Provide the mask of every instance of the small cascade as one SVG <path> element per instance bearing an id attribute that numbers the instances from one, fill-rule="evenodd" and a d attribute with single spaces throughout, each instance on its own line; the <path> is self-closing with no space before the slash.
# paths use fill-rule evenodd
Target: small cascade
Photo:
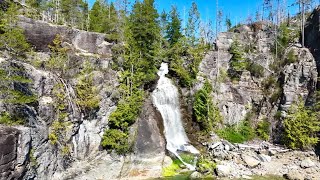
<path id="1" fill-rule="evenodd" d="M 164 133 L 167 143 L 166 148 L 171 152 L 177 156 L 189 169 L 193 170 L 196 166 L 185 163 L 179 155 L 179 151 L 192 153 L 193 154 L 199 154 L 199 152 L 196 148 L 189 144 L 189 140 L 184 129 L 182 124 L 181 117 L 179 99 L 179 95 L 177 87 L 175 86 L 169 78 L 165 77 L 166 74 L 168 74 L 168 63 L 162 63 L 158 73 L 160 77 L 156 89 L 153 91 L 152 96 L 153 103 L 162 115 L 164 127 Z"/>

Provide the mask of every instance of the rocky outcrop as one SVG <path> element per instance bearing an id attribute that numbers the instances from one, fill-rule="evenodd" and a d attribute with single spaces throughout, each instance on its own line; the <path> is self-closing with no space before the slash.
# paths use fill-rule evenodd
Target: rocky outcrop
<path id="1" fill-rule="evenodd" d="M 69 45 L 71 47 L 76 51 L 82 53 L 89 53 L 98 55 L 111 56 L 111 48 L 113 44 L 105 41 L 105 35 L 100 33 L 89 32 L 70 28 L 66 26 L 52 25 L 45 22 L 35 20 L 20 16 L 20 20 L 18 25 L 24 30 L 26 36 L 29 43 L 34 46 L 37 51 L 43 51 L 47 52 L 49 49 L 48 45 L 52 44 L 53 41 L 58 34 L 63 38 L 65 45 Z"/>
<path id="2" fill-rule="evenodd" d="M 309 17 L 306 22 L 305 29 L 305 43 L 306 47 L 308 47 L 313 55 L 316 61 L 318 72 L 320 72 L 320 46 L 319 42 L 320 40 L 320 6 L 313 11 Z"/>
<path id="3" fill-rule="evenodd" d="M 11 128 L 13 127 L 0 126 L 0 180 L 15 179 L 19 179 L 23 177 L 27 171 L 29 165 L 30 153 L 31 144 L 30 133 L 29 128 L 21 127 Z"/>
<path id="4" fill-rule="evenodd" d="M 272 35 L 269 34 L 269 29 L 263 26 L 265 29 L 254 32 L 249 26 L 244 26 L 234 32 L 219 33 L 218 40 L 216 46 L 216 50 L 208 53 L 200 64 L 199 69 L 198 80 L 199 84 L 196 85 L 195 89 L 199 89 L 205 77 L 211 81 L 214 88 L 217 91 L 213 94 L 214 100 L 218 105 L 226 124 L 236 124 L 243 120 L 252 109 L 254 107 L 260 106 L 262 112 L 260 117 L 258 119 L 262 118 L 275 109 L 268 103 L 264 104 L 264 97 L 261 85 L 261 83 L 266 76 L 270 74 L 269 65 L 272 64 L 273 60 L 272 54 L 265 53 L 270 52 L 270 48 L 272 44 Z M 253 53 L 245 53 L 246 58 L 264 67 L 265 75 L 263 78 L 256 78 L 247 71 L 243 72 L 239 82 L 232 82 L 227 76 L 227 72 L 229 68 L 229 63 L 232 57 L 229 50 L 233 41 L 238 40 L 246 48 L 252 49 Z"/>
<path id="5" fill-rule="evenodd" d="M 86 161 L 80 161 L 73 163 L 72 167 L 67 169 L 66 172 L 56 175 L 57 179 L 61 178 L 66 179 L 70 178 L 77 179 L 130 179 L 138 179 L 136 180 L 155 178 L 161 177 L 162 167 L 166 165 L 165 160 L 167 158 L 165 155 L 165 141 L 161 131 L 163 131 L 158 128 L 161 127 L 162 119 L 160 113 L 153 107 L 150 97 L 144 102 L 143 110 L 136 124 L 132 135 L 134 138 L 134 152 L 124 157 L 113 154 L 107 154 L 106 152 L 88 151 L 91 152 L 96 152 L 96 154 Z M 80 134 L 84 134 L 90 137 L 95 135 L 96 133 L 90 134 L 78 132 Z M 85 148 L 91 144 L 87 144 Z"/>
<path id="6" fill-rule="evenodd" d="M 282 110 L 286 110 L 290 107 L 292 103 L 299 101 L 299 97 L 300 98 L 305 101 L 311 93 L 315 90 L 317 82 L 317 78 L 318 74 L 315 60 L 309 50 L 305 48 L 292 47 L 287 50 L 287 52 L 292 52 L 296 61 L 296 62 L 285 66 L 282 73 L 283 77 L 283 94 L 282 98 L 281 105 Z"/>

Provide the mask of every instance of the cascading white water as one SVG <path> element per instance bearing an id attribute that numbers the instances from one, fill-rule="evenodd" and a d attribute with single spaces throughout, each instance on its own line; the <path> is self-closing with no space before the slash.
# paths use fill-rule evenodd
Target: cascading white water
<path id="1" fill-rule="evenodd" d="M 168 74 L 168 63 L 162 63 L 158 73 L 160 77 L 156 89 L 153 91 L 152 96 L 153 103 L 162 115 L 164 127 L 164 133 L 167 143 L 166 148 L 171 152 L 177 156 L 181 160 L 182 160 L 179 155 L 177 151 L 186 151 L 195 154 L 199 154 L 199 151 L 190 144 L 182 124 L 181 117 L 179 99 L 179 95 L 178 90 L 169 78 L 165 77 L 166 74 Z M 187 165 L 191 170 L 195 167 Z"/>

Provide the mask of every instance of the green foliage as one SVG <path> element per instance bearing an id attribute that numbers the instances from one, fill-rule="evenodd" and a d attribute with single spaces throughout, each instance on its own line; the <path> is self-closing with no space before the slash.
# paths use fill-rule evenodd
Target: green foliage
<path id="1" fill-rule="evenodd" d="M 228 70 L 228 74 L 231 79 L 234 80 L 239 80 L 240 77 L 242 73 L 248 66 L 248 62 L 244 57 L 244 52 L 241 47 L 238 41 L 236 39 L 231 45 L 229 52 L 232 54 L 232 57 L 229 63 L 230 67 Z"/>
<path id="2" fill-rule="evenodd" d="M 51 55 L 49 61 L 45 63 L 45 68 L 56 73 L 58 76 L 63 77 L 68 67 L 68 62 L 67 51 L 68 49 L 64 47 L 62 47 L 62 39 L 61 35 L 58 34 L 53 41 L 52 45 L 49 45 L 49 47 L 51 51 Z"/>
<path id="3" fill-rule="evenodd" d="M 37 98 L 30 89 L 31 80 L 27 77 L 25 73 L 25 69 L 16 63 L 4 62 L 0 64 L 0 102 L 4 103 L 4 107 L 5 113 L 1 113 L 0 118 L 0 123 L 3 124 L 13 125 L 16 124 L 24 124 L 26 119 L 25 108 L 29 105 L 37 101 Z"/>
<path id="4" fill-rule="evenodd" d="M 242 143 L 246 141 L 251 140 L 255 137 L 255 132 L 250 123 L 248 119 L 244 120 L 238 125 L 234 125 L 225 127 L 226 128 L 217 130 L 217 133 L 220 137 L 225 139 L 233 143 Z"/>
<path id="5" fill-rule="evenodd" d="M 53 145 L 57 145 L 58 143 L 63 145 L 64 147 L 67 143 L 67 139 L 65 139 L 65 135 L 66 133 L 67 127 L 71 125 L 71 122 L 64 121 L 65 117 L 65 113 L 64 115 L 61 115 L 58 117 L 62 119 L 55 120 L 50 127 L 50 132 L 48 138 L 51 144 Z M 63 150 L 63 148 L 60 149 Z"/>
<path id="6" fill-rule="evenodd" d="M 156 9 L 155 10 L 154 0 L 145 0 L 142 2 L 137 1 L 134 5 L 131 13 L 128 19 L 125 33 L 126 37 L 126 49 L 125 60 L 123 65 L 126 70 L 130 71 L 133 75 L 132 79 L 133 83 L 138 87 L 154 81 L 156 77 L 157 68 L 160 63 L 158 59 L 158 53 L 160 46 L 160 29 L 158 19 L 159 16 Z"/>
<path id="7" fill-rule="evenodd" d="M 295 56 L 295 53 L 293 49 L 291 49 L 288 53 L 283 64 L 283 66 L 289 64 L 294 63 L 298 61 L 298 58 L 296 54 Z"/>
<path id="8" fill-rule="evenodd" d="M 207 79 L 202 89 L 199 90 L 195 95 L 195 100 L 193 105 L 193 109 L 196 120 L 200 125 L 202 130 L 208 132 L 212 131 L 216 124 L 222 121 L 222 117 L 220 114 L 219 108 L 215 105 L 213 104 L 212 95 L 211 97 L 212 87 L 208 80 Z"/>
<path id="9" fill-rule="evenodd" d="M 318 117 L 316 112 L 313 112 L 305 107 L 302 101 L 298 103 L 292 105 L 288 112 L 288 113 L 283 122 L 284 130 L 284 143 L 289 147 L 293 149 L 305 149 L 310 147 L 316 144 L 320 140 L 317 136 L 317 134 L 320 130 L 320 121 Z"/>
<path id="10" fill-rule="evenodd" d="M 164 167 L 162 171 L 162 176 L 165 177 L 171 177 L 176 175 L 180 173 L 177 172 L 181 169 L 180 166 L 184 164 L 178 159 L 173 159 L 173 160 L 172 164 L 167 167 Z"/>
<path id="11" fill-rule="evenodd" d="M 125 98 L 125 99 L 120 100 L 117 106 L 117 109 L 110 115 L 109 120 L 109 127 L 115 129 L 119 129 L 125 132 L 127 132 L 129 127 L 130 126 L 134 123 L 140 113 L 143 101 L 143 95 L 142 91 L 138 91 L 136 92 L 130 96 Z"/>
<path id="12" fill-rule="evenodd" d="M 35 150 L 36 149 L 32 148 L 31 147 L 29 155 L 30 163 L 30 164 L 32 168 L 36 168 L 38 165 L 37 158 L 35 156 Z"/>
<path id="13" fill-rule="evenodd" d="M 198 160 L 196 166 L 197 164 L 197 171 L 202 172 L 200 173 L 205 173 L 214 174 L 214 169 L 216 168 L 216 164 L 212 161 L 210 159 L 203 157 L 205 156 L 200 156 L 200 158 Z"/>
<path id="14" fill-rule="evenodd" d="M 55 84 L 53 88 L 53 94 L 55 114 L 53 121 L 50 127 L 49 132 L 48 138 L 51 144 L 55 146 L 61 151 L 64 156 L 67 155 L 65 147 L 67 147 L 68 141 L 68 139 L 66 139 L 66 135 L 68 128 L 72 125 L 70 121 L 68 121 L 69 111 L 69 109 L 67 101 L 67 96 L 65 90 L 65 88 L 62 82 Z"/>
<path id="15" fill-rule="evenodd" d="M 269 100 L 270 103 L 276 103 L 278 101 L 282 94 L 282 90 L 279 86 L 275 88 L 275 90 L 271 96 Z"/>
<path id="16" fill-rule="evenodd" d="M 255 77 L 259 78 L 263 77 L 264 73 L 264 67 L 261 66 L 261 65 L 254 63 L 252 63 L 248 65 L 246 69 L 251 73 L 251 75 L 255 76 Z"/>
<path id="17" fill-rule="evenodd" d="M 0 9 L 0 49 L 4 49 L 9 51 L 12 55 L 21 55 L 25 52 L 28 51 L 30 46 L 27 42 L 22 29 L 21 29 L 17 26 L 18 16 L 17 18 L 18 12 L 18 5 L 15 3 L 9 3 L 9 7 L 4 11 Z"/>
<path id="18" fill-rule="evenodd" d="M 129 151 L 128 138 L 128 134 L 117 129 L 109 129 L 105 131 L 103 135 L 101 144 L 102 146 L 103 147 L 109 150 L 116 150 L 116 152 L 120 154 L 124 154 L 128 152 Z"/>
<path id="19" fill-rule="evenodd" d="M 270 122 L 267 121 L 267 119 L 264 119 L 258 123 L 256 130 L 256 134 L 260 139 L 265 140 L 269 140 L 270 134 L 270 124 L 271 126 Z"/>
<path id="20" fill-rule="evenodd" d="M 194 47 L 197 43 L 197 34 L 200 24 L 200 14 L 196 3 L 194 2 L 192 2 L 192 5 L 189 11 L 189 15 L 186 30 L 185 28 L 185 33 L 189 43 L 192 46 L 190 47 Z"/>
<path id="21" fill-rule="evenodd" d="M 227 17 L 226 16 L 225 24 L 227 28 L 228 31 L 231 29 L 232 25 L 231 19 Z"/>
<path id="22" fill-rule="evenodd" d="M 9 126 L 14 125 L 22 125 L 24 124 L 24 120 L 22 119 L 20 118 L 22 117 L 15 117 L 11 115 L 7 112 L 4 112 L 0 114 L 0 124 L 11 125 Z"/>
<path id="23" fill-rule="evenodd" d="M 125 41 L 124 48 L 117 48 L 119 54 L 117 58 L 117 68 L 122 68 L 119 91 L 121 95 L 121 98 L 118 103 L 117 108 L 110 116 L 108 125 L 109 125 L 110 130 L 105 131 L 105 136 L 101 143 L 103 147 L 109 150 L 113 149 L 120 153 L 124 153 L 129 150 L 128 145 L 129 128 L 136 120 L 142 107 L 143 101 L 143 89 L 155 80 L 157 68 L 160 62 L 158 59 L 161 39 L 160 30 L 158 19 L 158 14 L 155 8 L 154 0 L 145 0 L 142 2 L 136 1 L 134 5 L 131 13 L 127 20 L 125 28 Z M 116 139 L 112 139 L 118 135 L 123 137 L 121 143 Z M 106 145 L 107 141 L 115 142 L 119 145 Z M 109 131 L 112 131 L 111 135 Z"/>
<path id="24" fill-rule="evenodd" d="M 179 17 L 178 11 L 176 6 L 172 6 L 170 13 L 170 21 L 166 26 L 166 38 L 167 38 L 170 45 L 172 46 L 179 41 L 179 39 L 183 36 L 181 32 L 181 21 Z"/>
<path id="25" fill-rule="evenodd" d="M 286 49 L 288 48 L 290 44 L 294 43 L 298 38 L 300 35 L 298 28 L 295 28 L 289 27 L 285 24 L 282 24 L 279 29 L 277 38 L 273 47 L 272 50 L 275 56 L 276 60 L 274 63 L 270 64 L 270 69 L 271 69 L 276 72 L 279 72 L 280 68 L 285 66 L 286 65 L 291 63 L 296 62 L 297 58 L 295 56 L 293 52 L 286 53 Z"/>
<path id="26" fill-rule="evenodd" d="M 77 97 L 77 103 L 82 110 L 86 115 L 90 114 L 93 111 L 99 108 L 100 98 L 98 94 L 97 88 L 94 86 L 93 79 L 93 75 L 89 73 L 93 72 L 92 71 L 92 68 L 89 62 L 87 60 L 84 65 L 84 68 L 80 74 L 80 78 L 75 88 Z"/>
<path id="27" fill-rule="evenodd" d="M 228 77 L 228 73 L 227 72 L 224 68 L 220 68 L 219 73 L 218 81 L 219 83 L 223 83 L 227 81 Z"/>
<path id="28" fill-rule="evenodd" d="M 193 164 L 195 163 L 195 158 L 194 154 L 182 152 L 183 153 L 179 153 L 179 155 L 183 161 L 184 162 L 188 164 L 194 165 Z"/>
<path id="29" fill-rule="evenodd" d="M 90 12 L 90 25 L 89 29 L 92 31 L 102 33 L 106 33 L 106 37 L 108 41 L 116 41 L 120 38 L 117 26 L 119 26 L 119 21 L 117 12 L 113 3 L 107 4 L 101 1 L 95 1 L 92 8 Z"/>

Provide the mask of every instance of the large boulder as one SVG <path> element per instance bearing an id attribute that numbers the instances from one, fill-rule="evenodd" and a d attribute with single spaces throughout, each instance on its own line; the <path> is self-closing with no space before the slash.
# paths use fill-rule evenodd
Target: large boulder
<path id="1" fill-rule="evenodd" d="M 261 162 L 254 157 L 249 155 L 242 154 L 242 156 L 241 154 L 242 159 L 248 167 L 253 168 L 257 167 Z"/>
<path id="2" fill-rule="evenodd" d="M 20 15 L 20 20 L 18 24 L 24 31 L 28 42 L 34 46 L 36 50 L 41 51 L 49 51 L 49 45 L 51 45 L 56 36 L 60 35 L 65 43 L 70 44 L 74 50 L 79 52 L 97 54 L 107 56 L 111 56 L 111 48 L 113 44 L 105 41 L 105 35 L 100 33 L 89 32 L 81 30 L 70 28 L 66 26 L 48 24 L 48 23 L 31 19 L 21 16 Z"/>

